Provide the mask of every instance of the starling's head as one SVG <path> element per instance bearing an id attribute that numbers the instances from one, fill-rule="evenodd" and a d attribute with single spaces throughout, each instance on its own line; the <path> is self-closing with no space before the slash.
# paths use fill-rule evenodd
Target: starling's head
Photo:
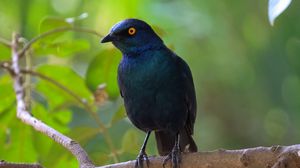
<path id="1" fill-rule="evenodd" d="M 157 46 L 162 45 L 162 41 L 149 25 L 143 21 L 136 19 L 127 19 L 120 22 L 113 26 L 109 34 L 102 39 L 100 43 L 111 42 L 119 49 L 124 53 L 127 53 L 141 51 L 148 48 Z"/>

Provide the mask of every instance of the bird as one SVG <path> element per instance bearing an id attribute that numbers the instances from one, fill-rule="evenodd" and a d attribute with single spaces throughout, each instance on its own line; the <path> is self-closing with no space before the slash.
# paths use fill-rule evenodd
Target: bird
<path id="1" fill-rule="evenodd" d="M 114 25 L 109 32 L 100 42 L 103 43 L 111 42 L 122 54 L 122 58 L 118 66 L 117 77 L 118 84 L 121 96 L 123 97 L 125 109 L 128 117 L 135 127 L 147 133 L 135 163 L 135 168 L 142 168 L 145 160 L 148 167 L 150 162 L 146 153 L 146 147 L 150 134 L 154 131 L 158 152 L 162 156 L 166 156 L 163 162 L 163 168 L 170 161 L 173 168 L 179 168 L 181 163 L 181 152 L 197 152 L 197 146 L 192 137 L 194 130 L 194 125 L 196 117 L 196 97 L 194 84 L 191 71 L 187 63 L 166 46 L 163 41 L 147 23 L 139 19 L 132 18 L 121 21 Z"/>

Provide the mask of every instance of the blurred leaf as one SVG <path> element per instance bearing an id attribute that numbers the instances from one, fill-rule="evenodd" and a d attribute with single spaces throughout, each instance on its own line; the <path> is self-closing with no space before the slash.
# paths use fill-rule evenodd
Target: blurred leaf
<path id="1" fill-rule="evenodd" d="M 6 109 L 13 104 L 14 104 L 15 100 L 15 94 L 13 88 L 13 84 L 11 78 L 8 74 L 4 74 L 6 75 L 0 76 L 0 101 L 1 99 L 0 108 L 0 114 L 2 110 Z"/>
<path id="2" fill-rule="evenodd" d="M 116 101 L 108 101 L 96 110 L 102 122 L 109 127 L 111 124 L 113 119 L 116 114 L 120 109 L 122 107 L 123 101 L 119 99 L 114 100 Z"/>
<path id="3" fill-rule="evenodd" d="M 268 12 L 269 20 L 270 23 L 273 27 L 275 19 L 288 7 L 292 1 L 293 0 L 269 0 L 268 8 Z"/>
<path id="4" fill-rule="evenodd" d="M 295 37 L 290 37 L 292 38 L 289 38 L 286 44 L 286 49 L 288 61 L 291 66 L 295 72 L 296 71 L 299 75 L 300 73 L 300 59 L 299 55 L 300 51 L 300 39 Z"/>
<path id="5" fill-rule="evenodd" d="M 82 126 L 94 128 L 98 128 L 98 126 L 95 121 L 90 114 L 87 113 L 86 110 L 81 107 L 75 106 L 71 106 L 70 108 L 72 112 L 73 115 L 72 120 L 69 124 L 69 128 L 70 126 L 72 129 L 77 127 Z"/>
<path id="6" fill-rule="evenodd" d="M 113 163 L 113 161 L 111 157 L 106 153 L 100 152 L 91 152 L 93 153 L 89 153 L 89 155 L 93 161 L 95 163 L 93 164 L 100 165 L 105 165 L 111 163 Z"/>
<path id="7" fill-rule="evenodd" d="M 53 65 L 42 65 L 37 68 L 36 71 L 47 76 L 64 86 L 67 89 L 83 100 L 86 101 L 91 102 L 93 97 L 89 90 L 87 88 L 84 82 L 84 79 L 71 69 L 72 68 Z M 67 91 L 60 88 L 49 82 L 44 80 L 40 80 L 37 84 L 36 89 L 40 92 L 46 97 L 49 102 L 49 106 L 52 110 L 57 107 L 59 106 L 68 105 L 68 103 L 77 104 L 79 103 L 76 99 L 66 92 Z"/>
<path id="8" fill-rule="evenodd" d="M 69 134 L 68 135 L 72 138 L 79 142 L 83 145 L 84 145 L 89 141 L 94 139 L 94 137 L 100 133 L 99 128 L 84 126 L 80 124 L 79 123 L 76 127 L 72 128 Z"/>
<path id="9" fill-rule="evenodd" d="M 11 57 L 10 58 L 11 49 L 5 46 L 0 44 L 0 52 L 1 50 L 0 55 L 0 61 L 6 61 L 10 59 Z"/>
<path id="10" fill-rule="evenodd" d="M 139 143 L 138 136 L 138 135 L 136 131 L 132 129 L 129 129 L 125 134 L 122 140 L 122 150 L 129 153 L 134 154 L 136 154 L 139 150 L 138 141 Z"/>
<path id="11" fill-rule="evenodd" d="M 1 111 L 0 114 L 0 151 L 3 151 L 10 146 L 12 142 L 11 139 L 11 126 L 12 122 L 17 122 L 15 113 L 16 109 L 15 106 L 11 106 L 13 107 L 8 107 L 8 108 Z M 1 152 L 0 154 L 1 156 Z"/>
<path id="12" fill-rule="evenodd" d="M 32 135 L 32 131 L 35 131 L 30 127 L 23 123 L 15 117 L 13 117 L 9 123 L 7 123 L 6 127 L 8 131 L 7 133 L 6 131 L 6 137 L 2 139 L 5 140 L 4 145 L 1 139 L 0 151 L 5 151 L 5 153 L 1 153 L 0 157 L 4 160 L 8 160 L 14 162 L 35 162 L 37 159 L 37 153 L 35 150 L 33 143 L 34 143 Z M 9 112 L 14 115 L 15 109 Z"/>
<path id="13" fill-rule="evenodd" d="M 45 167 L 57 168 L 66 167 L 78 167 L 76 158 L 68 151 L 63 147 L 57 143 L 52 143 L 52 144 L 48 153 L 45 158 L 47 158 L 43 164 L 41 164 Z M 77 166 L 74 166 L 75 165 Z"/>
<path id="14" fill-rule="evenodd" d="M 52 112 L 51 113 L 44 108 L 44 106 L 36 102 L 33 102 L 32 105 L 32 114 L 37 118 L 41 120 L 57 130 L 63 133 L 65 133 L 69 131 L 69 128 L 67 127 L 66 126 L 71 119 L 71 112 L 67 110 L 63 110 Z M 65 117 L 65 119 L 60 119 L 63 117 Z"/>
<path id="15" fill-rule="evenodd" d="M 39 28 L 39 30 L 40 34 L 60 28 L 65 27 L 72 27 L 72 25 L 67 22 L 66 22 L 64 18 L 52 17 L 45 17 L 41 22 Z M 46 43 L 50 44 L 56 41 L 54 40 L 57 39 L 59 37 L 60 37 L 66 33 L 64 32 L 56 32 L 56 33 L 46 36 L 39 40 L 38 44 L 41 43 L 43 44 Z"/>
<path id="16" fill-rule="evenodd" d="M 38 154 L 39 158 L 38 160 L 42 163 L 44 163 L 47 159 L 46 155 L 47 156 L 52 146 L 55 142 L 47 136 L 39 132 L 35 131 L 33 131 L 33 136 L 32 134 L 34 147 Z"/>
<path id="17" fill-rule="evenodd" d="M 60 57 L 65 57 L 72 56 L 80 52 L 86 51 L 90 48 L 90 44 L 85 40 L 75 39 L 77 40 L 69 41 L 60 41 L 48 43 L 41 43 L 43 42 L 37 43 L 34 46 L 34 48 L 35 54 L 41 56 L 54 55 Z"/>
<path id="18" fill-rule="evenodd" d="M 112 119 L 112 123 L 110 124 L 114 124 L 119 121 L 127 117 L 124 106 L 122 106 L 115 114 Z"/>
<path id="19" fill-rule="evenodd" d="M 154 25 L 151 26 L 154 31 L 161 37 L 168 35 L 167 34 L 167 32 L 165 30 L 158 26 Z"/>
<path id="20" fill-rule="evenodd" d="M 43 33 L 54 29 L 60 27 L 72 27 L 72 25 L 65 20 L 66 19 L 55 17 L 53 17 L 49 16 L 51 17 L 46 17 L 41 21 L 40 26 L 40 33 Z"/>
<path id="21" fill-rule="evenodd" d="M 63 109 L 56 111 L 54 113 L 50 113 L 53 115 L 53 120 L 57 123 L 63 125 L 61 126 L 66 126 L 72 119 L 72 114 L 70 110 L 66 109 Z"/>
<path id="22" fill-rule="evenodd" d="M 56 143 L 51 139 L 45 135 L 35 131 L 32 136 L 34 140 L 33 141 L 35 149 L 39 155 L 39 159 L 41 163 L 46 165 L 49 164 L 49 160 L 56 160 L 57 164 L 60 160 L 67 159 L 63 156 L 68 155 L 68 153 L 64 148 L 60 147 L 60 145 Z M 64 134 L 69 133 L 70 129 L 67 125 L 71 119 L 71 112 L 68 110 L 63 110 L 57 111 L 50 113 L 45 109 L 43 105 L 33 101 L 32 106 L 32 112 L 34 116 L 45 123 L 51 127 Z M 60 152 L 61 150 L 60 154 L 53 155 L 53 151 Z M 51 165 L 48 165 L 48 167 L 54 167 L 55 164 Z"/>
<path id="23" fill-rule="evenodd" d="M 268 113 L 266 114 L 265 118 L 264 127 L 266 134 L 266 135 L 272 143 L 276 142 L 280 142 L 281 139 L 285 137 L 290 121 L 289 117 L 286 112 L 279 108 L 274 108 L 276 109 L 270 109 Z"/>
<path id="24" fill-rule="evenodd" d="M 107 87 L 106 86 L 106 91 L 107 91 L 110 97 L 116 98 L 119 94 L 119 92 L 117 84 L 117 68 L 121 58 L 121 55 L 115 50 L 105 50 L 96 55 L 94 59 L 90 62 L 88 69 L 86 73 L 86 83 L 89 88 L 92 92 L 95 92 L 99 84 L 101 84 L 105 83 Z"/>
<path id="25" fill-rule="evenodd" d="M 288 106 L 292 107 L 298 111 L 300 108 L 300 81 L 298 76 L 294 75 L 290 75 L 286 77 L 282 84 L 282 97 L 284 101 Z"/>

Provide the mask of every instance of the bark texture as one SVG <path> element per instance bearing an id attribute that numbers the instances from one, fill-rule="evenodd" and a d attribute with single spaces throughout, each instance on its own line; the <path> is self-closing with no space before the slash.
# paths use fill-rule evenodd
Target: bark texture
<path id="1" fill-rule="evenodd" d="M 182 160 L 181 167 L 184 168 L 300 168 L 300 145 L 294 145 L 290 146 L 283 146 L 263 147 L 259 147 L 246 149 L 234 150 L 224 150 L 222 149 L 214 151 L 208 152 L 202 152 L 186 154 L 182 154 Z M 135 161 L 130 161 L 126 162 L 120 163 L 98 167 L 96 168 L 133 168 L 135 164 Z M 162 168 L 164 157 L 149 157 L 150 163 L 149 168 Z M 166 168 L 171 167 L 171 166 L 168 162 Z M 143 166 L 146 167 L 146 165 Z"/>

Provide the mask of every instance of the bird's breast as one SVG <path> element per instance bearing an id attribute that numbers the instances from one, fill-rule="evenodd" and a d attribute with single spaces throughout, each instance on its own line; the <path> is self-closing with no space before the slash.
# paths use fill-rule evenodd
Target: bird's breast
<path id="1" fill-rule="evenodd" d="M 177 78 L 175 65 L 171 61 L 164 58 L 150 58 L 146 59 L 133 59 L 125 60 L 123 59 L 119 66 L 118 75 L 118 81 L 120 89 L 122 93 L 127 114 L 130 120 L 139 128 L 143 130 L 155 130 L 165 128 L 172 122 L 178 124 L 178 126 L 182 125 L 183 121 L 186 116 L 185 105 L 182 104 L 184 98 L 180 84 L 181 82 L 179 78 Z"/>

